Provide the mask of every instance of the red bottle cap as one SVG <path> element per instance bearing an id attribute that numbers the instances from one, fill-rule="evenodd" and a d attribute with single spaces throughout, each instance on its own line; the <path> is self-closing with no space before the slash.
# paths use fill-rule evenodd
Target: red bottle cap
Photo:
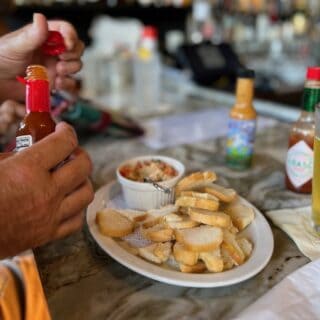
<path id="1" fill-rule="evenodd" d="M 307 80 L 313 80 L 320 81 L 320 67 L 308 67 L 306 75 Z"/>
<path id="2" fill-rule="evenodd" d="M 66 51 L 66 48 L 63 37 L 60 32 L 56 31 L 49 31 L 49 33 L 48 37 L 46 41 L 42 47 L 42 52 L 48 55 L 55 56 L 57 56 L 61 54 Z"/>
<path id="3" fill-rule="evenodd" d="M 143 29 L 142 33 L 142 37 L 144 38 L 148 38 L 157 39 L 158 37 L 158 33 L 156 28 L 152 26 L 145 26 Z"/>

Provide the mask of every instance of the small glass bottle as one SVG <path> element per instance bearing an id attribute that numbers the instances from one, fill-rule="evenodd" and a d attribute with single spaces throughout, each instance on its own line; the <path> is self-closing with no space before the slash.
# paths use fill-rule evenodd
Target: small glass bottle
<path id="1" fill-rule="evenodd" d="M 56 125 L 50 114 L 50 103 L 49 84 L 46 67 L 38 65 L 30 65 L 27 69 L 26 73 L 27 75 L 24 81 L 26 88 L 26 115 L 21 122 L 16 134 L 16 151 L 20 151 L 32 145 L 54 131 Z"/>
<path id="2" fill-rule="evenodd" d="M 299 193 L 311 193 L 312 189 L 313 163 L 313 150 L 315 126 L 314 113 L 315 107 L 320 101 L 320 67 L 308 67 L 307 72 L 302 101 L 302 105 L 303 109 L 298 120 L 292 125 L 289 136 L 289 148 L 286 160 L 286 185 L 289 190 Z"/>
<path id="3" fill-rule="evenodd" d="M 256 111 L 253 105 L 254 87 L 254 71 L 246 69 L 239 71 L 236 88 L 236 102 L 230 112 L 229 116 L 226 155 L 226 162 L 228 167 L 240 170 L 249 168 L 251 166 L 255 136 L 256 126 L 256 118 L 257 116 Z"/>

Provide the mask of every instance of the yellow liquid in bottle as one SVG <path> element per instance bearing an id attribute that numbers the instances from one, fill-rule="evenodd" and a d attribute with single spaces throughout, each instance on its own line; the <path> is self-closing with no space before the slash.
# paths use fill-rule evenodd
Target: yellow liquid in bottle
<path id="1" fill-rule="evenodd" d="M 312 217 L 315 229 L 319 234 L 320 232 L 320 137 L 315 137 L 314 144 L 314 170 L 313 174 L 312 195 Z"/>

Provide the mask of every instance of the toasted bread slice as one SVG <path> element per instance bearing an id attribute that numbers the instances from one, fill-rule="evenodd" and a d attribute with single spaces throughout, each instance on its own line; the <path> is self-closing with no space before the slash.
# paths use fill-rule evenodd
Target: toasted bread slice
<path id="1" fill-rule="evenodd" d="M 248 206 L 243 205 L 239 204 L 240 205 L 228 206 L 225 210 L 225 212 L 230 216 L 235 227 L 237 227 L 240 231 L 242 230 L 251 223 L 254 219 L 255 214 L 254 213 L 254 209 Z"/>
<path id="2" fill-rule="evenodd" d="M 189 208 L 189 215 L 191 219 L 198 222 L 203 224 L 215 226 L 223 228 L 229 228 L 231 225 L 231 220 L 230 216 L 222 212 L 214 212 L 201 209 L 191 208 Z"/>
<path id="3" fill-rule="evenodd" d="M 230 255 L 227 250 L 225 250 L 222 246 L 221 249 L 221 256 L 223 260 L 223 269 L 224 271 L 232 269 L 235 264 L 234 265 L 234 261 Z"/>
<path id="4" fill-rule="evenodd" d="M 173 238 L 173 229 L 162 225 L 160 224 L 158 224 L 150 228 L 145 228 L 147 229 L 142 228 L 141 231 L 142 235 L 147 239 L 151 241 L 158 242 L 164 242 L 171 241 Z"/>
<path id="5" fill-rule="evenodd" d="M 168 222 L 173 222 L 182 221 L 183 219 L 183 217 L 179 214 L 173 213 L 169 213 L 171 214 L 166 215 L 161 218 L 161 222 L 165 223 Z"/>
<path id="6" fill-rule="evenodd" d="M 205 171 L 207 172 L 196 172 L 186 177 L 179 181 L 180 182 L 176 185 L 175 192 L 177 196 L 183 191 L 188 191 L 199 190 L 199 189 L 207 186 L 211 183 L 216 180 L 216 175 L 214 172 L 210 171 Z"/>
<path id="7" fill-rule="evenodd" d="M 234 234 L 233 234 L 226 229 L 224 229 L 223 232 L 223 241 L 221 245 L 221 248 L 225 249 L 229 254 L 233 260 L 235 265 L 240 265 L 244 262 L 245 258 L 245 256 L 238 243 Z"/>
<path id="8" fill-rule="evenodd" d="M 238 238 L 237 241 L 240 247 L 244 254 L 246 259 L 251 255 L 253 249 L 253 245 L 252 244 L 247 238 L 241 237 L 242 238 Z"/>
<path id="9" fill-rule="evenodd" d="M 160 264 L 162 263 L 162 259 L 156 255 L 155 256 L 154 250 L 156 249 L 157 245 L 158 244 L 152 244 L 146 247 L 138 248 L 138 251 L 140 256 L 148 261 L 158 264 Z"/>
<path id="10" fill-rule="evenodd" d="M 208 193 L 203 192 L 189 191 L 182 191 L 179 196 L 180 197 L 191 197 L 200 199 L 211 200 L 218 202 L 219 202 L 219 198 L 218 198 L 215 196 Z"/>
<path id="11" fill-rule="evenodd" d="M 139 222 L 145 220 L 147 216 L 147 212 L 135 210 L 129 209 L 117 209 L 118 212 L 130 220 L 134 222 Z"/>
<path id="12" fill-rule="evenodd" d="M 216 227 L 210 226 L 200 226 L 195 228 L 187 229 L 179 229 L 181 230 L 176 229 L 175 232 L 176 240 L 184 245 L 186 249 L 193 251 L 199 252 L 206 251 L 210 251 L 214 250 L 218 248 L 222 242 L 223 238 L 223 234 L 222 229 Z"/>
<path id="13" fill-rule="evenodd" d="M 239 232 L 239 229 L 234 226 L 231 220 L 231 223 L 229 227 L 227 228 L 231 233 L 236 234 Z"/>
<path id="14" fill-rule="evenodd" d="M 190 218 L 188 215 L 185 215 L 181 216 L 181 221 L 170 221 L 166 222 L 166 225 L 173 229 L 181 229 L 192 228 L 198 226 L 200 223 L 191 219 Z"/>
<path id="15" fill-rule="evenodd" d="M 187 265 L 192 266 L 196 264 L 198 262 L 199 254 L 198 252 L 194 252 L 186 249 L 181 243 L 177 242 L 176 242 L 173 247 L 173 255 L 176 261 L 184 265 Z"/>
<path id="16" fill-rule="evenodd" d="M 202 273 L 206 270 L 206 266 L 203 262 L 199 262 L 196 264 L 191 266 L 189 265 L 179 264 L 179 269 L 180 267 L 181 272 L 188 273 Z"/>
<path id="17" fill-rule="evenodd" d="M 223 271 L 224 265 L 223 259 L 222 259 L 220 251 L 220 248 L 210 252 L 204 252 L 200 253 L 200 258 L 205 264 L 208 270 L 212 272 L 219 272 Z"/>
<path id="18" fill-rule="evenodd" d="M 101 211 L 97 212 L 96 217 L 96 222 L 98 226 L 100 232 L 104 235 L 111 237 L 122 237 L 127 235 L 133 232 L 134 227 L 134 223 L 115 210 L 114 209 L 106 208 Z"/>
<path id="19" fill-rule="evenodd" d="M 148 214 L 154 217 L 162 217 L 169 214 L 174 213 L 178 211 L 178 207 L 172 204 L 161 207 L 162 208 L 157 209 L 152 209 L 147 211 Z"/>
<path id="20" fill-rule="evenodd" d="M 228 203 L 233 201 L 237 195 L 236 191 L 233 189 L 229 188 L 225 188 L 217 184 L 213 183 L 209 186 L 211 187 L 205 187 L 203 191 L 207 193 L 215 196 L 220 200 Z"/>
<path id="21" fill-rule="evenodd" d="M 138 248 L 132 246 L 126 241 L 119 241 L 118 244 L 124 249 L 134 255 L 138 255 L 139 253 L 139 252 Z"/>
<path id="22" fill-rule="evenodd" d="M 217 210 L 219 206 L 219 202 L 215 200 L 203 199 L 185 196 L 177 198 L 175 203 L 177 206 L 186 207 L 191 207 L 208 210 L 215 211 Z"/>
<path id="23" fill-rule="evenodd" d="M 172 252 L 172 243 L 170 242 L 167 242 L 163 243 L 157 243 L 156 247 L 155 247 L 154 251 L 153 251 L 156 256 L 161 259 L 162 262 L 164 262 L 168 260 Z"/>

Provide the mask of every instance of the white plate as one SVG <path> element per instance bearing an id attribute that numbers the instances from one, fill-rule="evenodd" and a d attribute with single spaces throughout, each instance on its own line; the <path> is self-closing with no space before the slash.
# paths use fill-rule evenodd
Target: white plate
<path id="1" fill-rule="evenodd" d="M 135 256 L 128 252 L 120 246 L 112 238 L 101 235 L 95 223 L 96 212 L 105 207 L 124 207 L 124 202 L 122 198 L 120 186 L 115 180 L 99 189 L 96 193 L 93 201 L 88 208 L 87 213 L 87 221 L 89 229 L 93 237 L 102 249 L 114 259 L 123 265 L 140 274 L 153 279 L 170 284 L 189 287 L 207 288 L 212 287 L 220 287 L 235 284 L 243 281 L 252 277 L 261 271 L 268 263 L 272 255 L 274 243 L 272 231 L 268 223 L 262 214 L 246 200 L 241 197 L 241 201 L 245 204 L 253 207 L 255 211 L 255 219 L 246 229 L 243 233 L 253 242 L 254 248 L 251 257 L 242 265 L 231 270 L 219 273 L 192 274 L 188 274 L 173 270 L 163 268 L 148 262 L 139 257 Z"/>

